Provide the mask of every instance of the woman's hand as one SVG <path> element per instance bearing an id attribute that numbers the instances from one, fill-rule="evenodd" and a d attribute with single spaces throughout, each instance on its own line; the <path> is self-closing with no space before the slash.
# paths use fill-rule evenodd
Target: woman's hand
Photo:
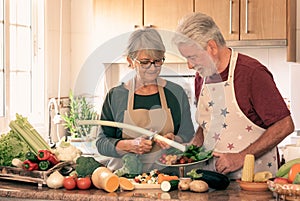
<path id="1" fill-rule="evenodd" d="M 132 144 L 132 148 L 131 152 L 138 154 L 142 154 L 150 152 L 152 148 L 152 141 L 144 138 L 142 137 L 138 137 L 140 138 L 137 138 L 133 140 L 131 140 Z"/>
<path id="2" fill-rule="evenodd" d="M 162 149 L 166 149 L 170 148 L 170 144 L 169 146 L 166 142 L 155 139 L 154 140 Z M 168 133 L 162 136 L 168 139 L 173 140 L 175 139 L 175 135 L 172 133 Z"/>

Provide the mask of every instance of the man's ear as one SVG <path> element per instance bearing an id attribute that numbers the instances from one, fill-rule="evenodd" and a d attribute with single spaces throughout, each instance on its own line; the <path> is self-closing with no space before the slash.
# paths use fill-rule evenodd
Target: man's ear
<path id="1" fill-rule="evenodd" d="M 212 55 L 216 55 L 218 52 L 218 48 L 217 43 L 213 40 L 209 40 L 207 44 L 207 51 Z"/>
<path id="2" fill-rule="evenodd" d="M 134 68 L 132 59 L 131 58 L 127 56 L 128 67 L 133 69 Z"/>

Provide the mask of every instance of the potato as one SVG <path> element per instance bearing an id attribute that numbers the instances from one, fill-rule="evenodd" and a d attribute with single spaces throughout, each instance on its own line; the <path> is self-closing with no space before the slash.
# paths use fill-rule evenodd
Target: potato
<path id="1" fill-rule="evenodd" d="M 189 185 L 190 190 L 195 192 L 199 192 L 199 193 L 208 191 L 209 187 L 207 183 L 205 181 L 199 180 L 196 180 L 192 181 Z"/>
<path id="2" fill-rule="evenodd" d="M 178 185 L 178 189 L 183 191 L 188 190 L 189 190 L 189 185 L 191 182 L 191 178 L 181 178 Z"/>

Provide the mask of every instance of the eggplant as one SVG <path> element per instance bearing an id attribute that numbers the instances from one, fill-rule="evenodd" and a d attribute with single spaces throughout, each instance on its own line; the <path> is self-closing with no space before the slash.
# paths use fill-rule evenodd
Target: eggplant
<path id="1" fill-rule="evenodd" d="M 218 190 L 224 190 L 228 187 L 230 183 L 230 179 L 225 175 L 214 171 L 205 170 L 201 169 L 192 169 L 191 171 L 186 174 L 195 180 L 201 180 L 206 182 L 210 188 L 212 188 Z"/>
<path id="2" fill-rule="evenodd" d="M 65 166 L 63 167 L 58 171 L 64 176 L 69 176 L 69 174 L 75 169 L 73 167 L 69 166 Z"/>

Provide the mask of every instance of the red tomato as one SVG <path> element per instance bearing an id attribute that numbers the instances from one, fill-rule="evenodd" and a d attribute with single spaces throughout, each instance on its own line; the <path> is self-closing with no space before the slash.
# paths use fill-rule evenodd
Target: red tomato
<path id="1" fill-rule="evenodd" d="M 296 163 L 298 164 L 294 164 L 290 169 L 288 175 L 288 180 L 290 183 L 294 183 L 293 182 L 297 174 L 300 173 L 300 163 Z"/>
<path id="2" fill-rule="evenodd" d="M 91 181 L 90 177 L 85 177 L 83 178 L 77 178 L 77 186 L 78 188 L 83 190 L 88 189 L 91 187 Z"/>
<path id="3" fill-rule="evenodd" d="M 74 178 L 72 177 L 65 177 L 63 183 L 64 188 L 68 190 L 71 190 L 75 188 L 76 186 L 76 182 Z"/>
<path id="4" fill-rule="evenodd" d="M 286 184 L 290 183 L 289 182 L 287 178 L 280 177 L 277 177 L 274 179 L 274 183 Z"/>

